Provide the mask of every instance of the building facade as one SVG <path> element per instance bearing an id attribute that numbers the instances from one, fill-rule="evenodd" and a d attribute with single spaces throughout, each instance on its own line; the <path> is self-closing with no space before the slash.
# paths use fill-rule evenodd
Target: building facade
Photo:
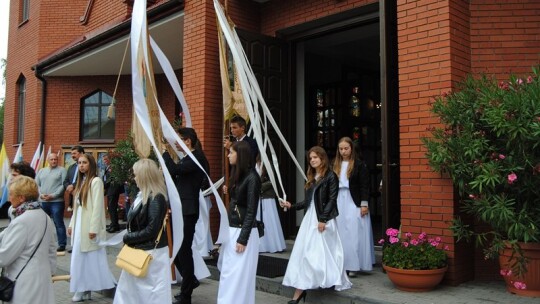
<path id="1" fill-rule="evenodd" d="M 305 158 L 305 151 L 314 145 L 322 145 L 330 155 L 335 155 L 337 140 L 343 136 L 353 137 L 370 168 L 372 197 L 370 203 L 376 239 L 389 227 L 401 226 L 404 231 L 421 232 L 443 236 L 444 242 L 450 244 L 450 266 L 445 281 L 451 285 L 474 279 L 496 278 L 496 267 L 482 259 L 481 250 L 467 244 L 457 243 L 448 229 L 449 222 L 459 211 L 451 181 L 430 169 L 425 158 L 425 150 L 420 140 L 437 121 L 430 113 L 429 101 L 451 89 L 469 73 L 489 73 L 503 80 L 510 74 L 526 75 L 540 60 L 540 2 L 533 0 L 466 0 L 451 1 L 429 0 L 223 0 L 223 4 L 231 20 L 235 23 L 266 100 L 299 160 Z M 10 8 L 10 21 L 5 118 L 5 143 L 11 158 L 21 142 L 25 159 L 32 155 L 39 141 L 56 151 L 79 143 L 98 155 L 113 147 L 117 141 L 126 138 L 131 127 L 132 107 L 129 49 L 124 58 L 128 42 L 132 4 L 130 0 L 118 1 L 12 0 Z M 155 0 L 147 2 L 150 34 L 162 48 L 176 71 L 209 162 L 212 178 L 217 179 L 223 175 L 223 122 L 216 19 L 212 0 Z M 160 104 L 172 122 L 181 111 L 160 68 L 155 69 Z M 280 151 L 285 181 L 290 199 L 301 198 L 303 182 L 294 172 L 284 152 Z M 293 235 L 299 222 L 293 213 L 280 213 L 286 234 Z M 115 116 L 109 120 L 107 114 L 113 95 L 116 101 Z M 377 192 L 382 178 L 382 193 Z"/>

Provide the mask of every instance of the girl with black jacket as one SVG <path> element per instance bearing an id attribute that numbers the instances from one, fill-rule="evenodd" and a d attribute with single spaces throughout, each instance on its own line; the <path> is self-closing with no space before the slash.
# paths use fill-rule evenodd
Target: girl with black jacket
<path id="1" fill-rule="evenodd" d="M 257 230 L 256 217 L 261 187 L 261 182 L 258 174 L 255 170 L 249 144 L 245 141 L 238 141 L 233 143 L 229 151 L 228 158 L 232 168 L 229 187 L 224 187 L 225 191 L 230 193 L 230 201 L 228 210 L 229 228 L 229 240 L 223 243 L 220 252 L 221 273 L 219 283 L 217 303 L 221 304 L 240 303 L 251 304 L 255 303 L 255 294 L 256 272 L 258 260 L 259 235 Z"/>
<path id="2" fill-rule="evenodd" d="M 337 230 L 335 219 L 339 214 L 336 202 L 339 182 L 337 176 L 329 167 L 329 161 L 326 153 L 323 148 L 316 146 L 308 150 L 309 167 L 307 171 L 306 195 L 304 201 L 293 205 L 287 201 L 280 202 L 280 207 L 299 209 L 307 208 L 304 218 L 301 224 L 283 281 L 283 285 L 297 288 L 290 303 L 296 303 L 305 298 L 307 289 L 328 288 L 333 286 L 337 290 L 342 290 L 350 288 L 351 284 L 346 275 L 343 266 L 343 250 L 341 240 Z"/>
<path id="3" fill-rule="evenodd" d="M 133 172 L 137 186 L 140 190 L 128 213 L 128 231 L 123 238 L 124 243 L 131 247 L 144 250 L 152 254 L 153 258 L 150 264 L 146 277 L 135 277 L 123 270 L 120 276 L 114 299 L 114 304 L 127 303 L 171 303 L 171 271 L 167 243 L 167 234 L 163 224 L 168 209 L 167 192 L 163 175 L 154 161 L 149 159 L 142 159 L 133 164 Z M 161 235 L 158 239 L 161 230 Z"/>
<path id="4" fill-rule="evenodd" d="M 349 272 L 349 276 L 354 276 L 356 271 L 370 271 L 373 269 L 374 257 L 374 249 L 373 236 L 368 204 L 369 196 L 369 171 L 365 163 L 359 159 L 352 141 L 349 137 L 344 137 L 339 140 L 336 156 L 333 167 L 333 170 L 339 178 L 339 191 L 337 201 L 338 207 L 341 213 L 336 219 L 339 233 L 341 238 L 347 240 L 343 245 L 345 262 L 343 267 Z"/>

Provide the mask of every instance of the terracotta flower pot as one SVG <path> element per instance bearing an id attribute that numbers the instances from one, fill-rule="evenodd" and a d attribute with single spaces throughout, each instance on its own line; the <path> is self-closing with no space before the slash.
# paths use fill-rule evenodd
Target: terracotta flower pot
<path id="1" fill-rule="evenodd" d="M 397 288 L 404 291 L 415 292 L 419 292 L 428 291 L 434 289 L 442 280 L 448 267 L 446 266 L 443 268 L 431 270 L 407 270 L 394 268 L 384 265 L 382 266 L 386 271 L 388 277 Z"/>
<path id="2" fill-rule="evenodd" d="M 503 276 L 506 283 L 507 292 L 522 296 L 535 297 L 540 297 L 540 243 L 519 243 L 524 255 L 528 259 L 527 270 L 523 277 L 519 277 L 513 274 Z M 512 268 L 511 265 L 515 263 L 513 259 L 511 259 L 512 253 L 511 248 L 506 248 L 500 253 L 499 257 L 500 269 L 506 271 Z M 522 282 L 526 284 L 526 288 L 522 289 L 516 288 L 515 282 Z"/>

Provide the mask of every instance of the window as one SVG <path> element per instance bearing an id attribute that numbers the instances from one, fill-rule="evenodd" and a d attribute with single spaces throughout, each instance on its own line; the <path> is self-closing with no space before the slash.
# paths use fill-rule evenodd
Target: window
<path id="1" fill-rule="evenodd" d="M 20 23 L 22 23 L 28 20 L 29 16 L 30 4 L 30 0 L 20 0 Z"/>
<path id="2" fill-rule="evenodd" d="M 114 140 L 115 134 L 115 119 L 113 116 L 110 120 L 107 116 L 108 109 L 112 101 L 112 97 L 103 91 L 99 90 L 86 97 L 83 98 L 82 103 L 82 127 L 81 134 L 82 140 L 94 140 L 109 139 Z"/>
<path id="3" fill-rule="evenodd" d="M 24 122 L 25 114 L 26 89 L 26 80 L 24 76 L 21 76 L 17 82 L 18 96 L 18 114 L 17 137 L 17 142 L 20 143 L 24 141 L 24 130 L 25 120 Z"/>

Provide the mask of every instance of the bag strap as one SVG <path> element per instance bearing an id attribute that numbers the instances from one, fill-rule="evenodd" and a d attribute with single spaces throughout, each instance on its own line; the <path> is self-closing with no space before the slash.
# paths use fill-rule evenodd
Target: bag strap
<path id="1" fill-rule="evenodd" d="M 264 222 L 263 219 L 263 206 L 262 199 L 260 196 L 260 221 L 263 222 Z"/>
<path id="2" fill-rule="evenodd" d="M 45 227 L 43 235 L 41 239 L 36 247 L 33 252 L 29 259 L 27 261 L 23 268 L 21 269 L 19 273 L 16 277 L 14 281 L 16 281 L 22 272 L 28 264 L 29 262 L 35 254 L 38 249 L 40 246 L 42 242 L 47 230 L 48 224 L 47 216 L 45 219 L 46 224 Z"/>
<path id="3" fill-rule="evenodd" d="M 161 228 L 155 241 L 155 245 L 153 249 L 153 251 L 156 249 L 163 232 L 166 228 L 166 224 L 168 217 L 168 211 L 166 211 L 166 213 L 165 217 L 163 221 L 162 228 Z M 151 253 L 153 254 L 153 252 Z"/>

